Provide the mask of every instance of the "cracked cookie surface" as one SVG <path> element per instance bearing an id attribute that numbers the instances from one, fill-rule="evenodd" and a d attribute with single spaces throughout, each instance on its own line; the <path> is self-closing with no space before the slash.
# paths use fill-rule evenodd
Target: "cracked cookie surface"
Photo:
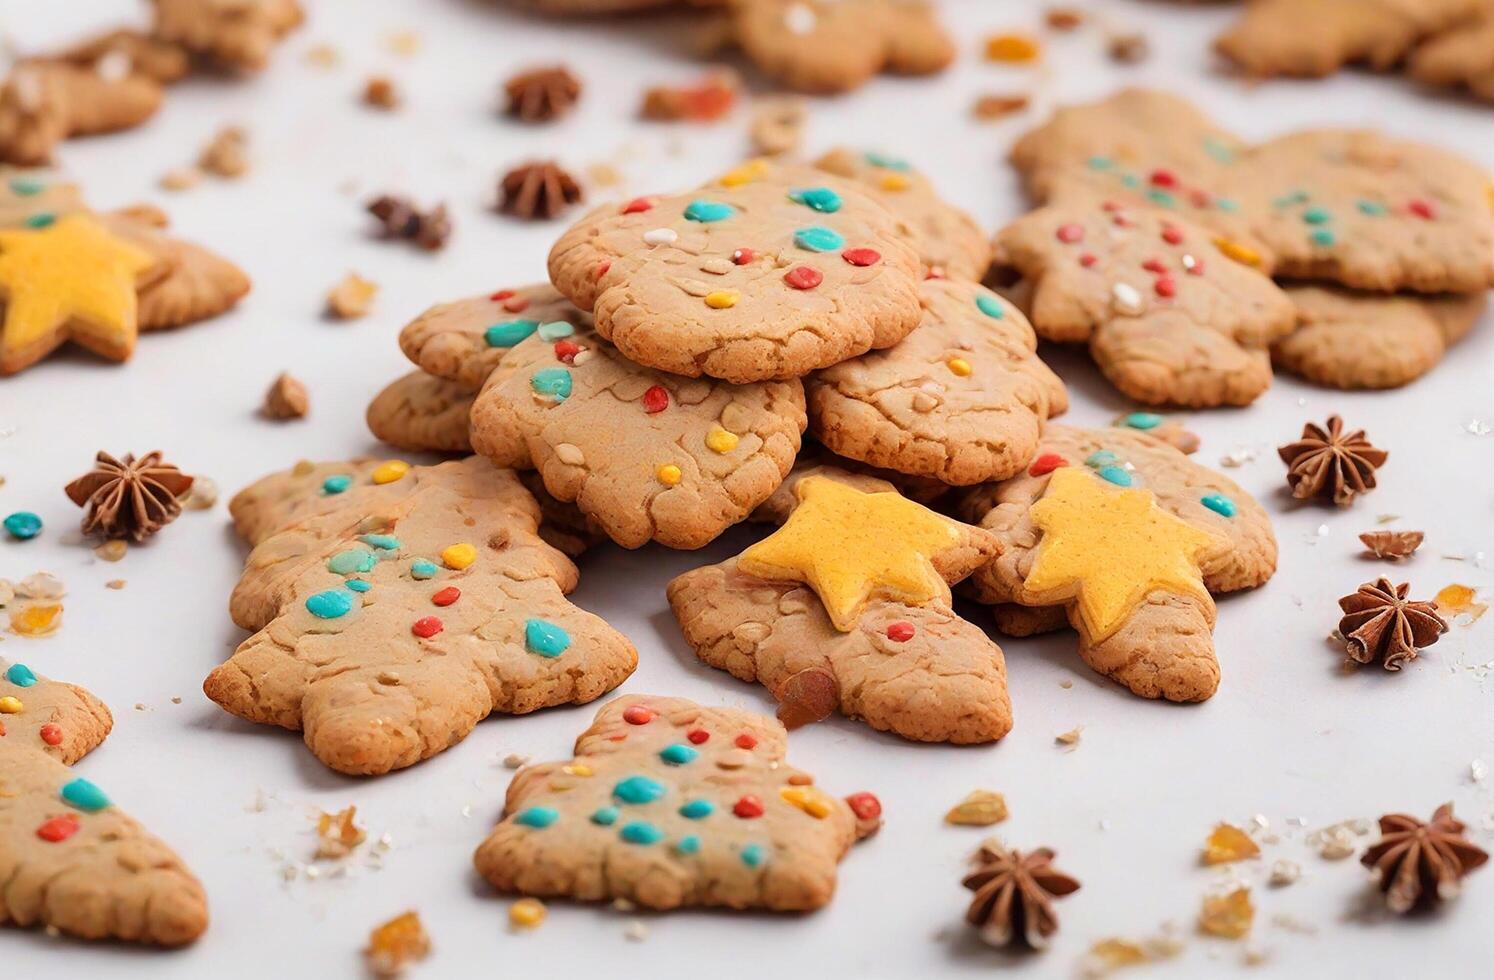
<path id="1" fill-rule="evenodd" d="M 366 413 L 366 421 L 371 432 L 383 442 L 404 450 L 467 454 L 472 451 L 469 433 L 469 414 L 477 393 L 459 383 L 418 370 L 400 377 L 380 391 L 371 402 Z"/>

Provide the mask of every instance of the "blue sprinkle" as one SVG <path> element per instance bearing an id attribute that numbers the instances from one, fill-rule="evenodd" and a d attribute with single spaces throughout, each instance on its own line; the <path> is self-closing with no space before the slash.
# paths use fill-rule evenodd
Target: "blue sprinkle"
<path id="1" fill-rule="evenodd" d="M 331 495 L 339 494 L 346 491 L 352 483 L 352 477 L 347 475 L 334 475 L 326 478 L 322 485 L 322 490 L 324 494 Z"/>
<path id="2" fill-rule="evenodd" d="M 715 808 L 709 800 L 698 799 L 689 801 L 679 809 L 679 813 L 688 819 L 695 820 L 703 819 L 711 814 Z"/>
<path id="3" fill-rule="evenodd" d="M 844 246 L 845 240 L 840 234 L 828 228 L 821 226 L 808 226 L 797 230 L 794 234 L 794 241 L 797 246 L 806 250 L 817 252 L 825 252 L 838 250 Z"/>
<path id="4" fill-rule="evenodd" d="M 1159 414 L 1147 412 L 1134 412 L 1125 416 L 1121 421 L 1124 426 L 1140 430 L 1148 430 L 1158 427 L 1163 421 L 1163 417 Z"/>
<path id="5" fill-rule="evenodd" d="M 613 790 L 613 796 L 625 803 L 636 805 L 646 804 L 660 799 L 666 792 L 665 786 L 656 780 L 645 776 L 630 776 L 617 783 Z"/>
<path id="6" fill-rule="evenodd" d="M 381 534 L 366 534 L 358 536 L 360 541 L 378 550 L 397 550 L 402 546 L 400 541 L 396 536 Z"/>
<path id="7" fill-rule="evenodd" d="M 1093 156 L 1088 159 L 1086 164 L 1089 169 L 1094 170 L 1110 170 L 1113 166 L 1113 162 L 1110 158 L 1102 156 Z"/>
<path id="8" fill-rule="evenodd" d="M 363 550 L 349 549 L 333 555 L 328 561 L 328 569 L 337 574 L 345 575 L 369 572 L 377 565 L 377 557 L 371 552 Z"/>
<path id="9" fill-rule="evenodd" d="M 525 809 L 516 817 L 515 822 L 521 825 L 539 829 L 547 828 L 556 822 L 560 817 L 559 811 L 551 807 L 538 806 Z"/>
<path id="10" fill-rule="evenodd" d="M 679 840 L 673 847 L 676 852 L 686 856 L 693 855 L 699 852 L 701 845 L 699 837 L 695 835 L 687 835 Z"/>
<path id="11" fill-rule="evenodd" d="M 43 229 L 53 224 L 56 220 L 57 216 L 49 212 L 41 212 L 30 216 L 25 219 L 24 224 L 27 228 L 34 229 Z"/>
<path id="12" fill-rule="evenodd" d="M 316 593 L 305 600 L 305 608 L 315 616 L 324 619 L 334 619 L 345 615 L 351 611 L 354 598 L 342 589 L 333 589 Z"/>
<path id="13" fill-rule="evenodd" d="M 371 588 L 371 583 L 365 580 L 359 579 L 350 579 L 344 583 L 346 588 L 357 593 L 367 593 Z"/>
<path id="14" fill-rule="evenodd" d="M 37 678 L 33 671 L 26 665 L 21 663 L 17 663 L 10 666 L 6 673 L 6 677 L 9 682 L 17 687 L 28 688 L 37 683 Z"/>
<path id="15" fill-rule="evenodd" d="M 1336 238 L 1333 232 L 1327 229 L 1320 228 L 1313 231 L 1309 237 L 1314 244 L 1325 247 L 1331 246 L 1335 244 Z"/>
<path id="16" fill-rule="evenodd" d="M 559 657 L 571 644 L 571 639 L 568 633 L 560 626 L 541 619 L 527 619 L 525 626 L 525 646 L 529 652 L 548 658 Z"/>
<path id="17" fill-rule="evenodd" d="M 1204 149 L 1214 159 L 1219 162 L 1228 164 L 1234 162 L 1236 158 L 1234 150 L 1217 138 L 1212 136 L 1204 138 Z"/>
<path id="18" fill-rule="evenodd" d="M 665 835 L 662 830 L 650 823 L 639 821 L 624 825 L 620 832 L 620 837 L 626 842 L 643 845 L 651 845 L 657 843 L 663 839 Z"/>
<path id="19" fill-rule="evenodd" d="M 911 165 L 904 159 L 875 152 L 865 152 L 864 157 L 865 161 L 873 166 L 884 169 L 889 169 L 901 172 L 907 172 L 911 170 Z"/>
<path id="20" fill-rule="evenodd" d="M 1153 188 L 1147 191 L 1148 199 L 1162 207 L 1173 208 L 1177 205 L 1174 195 L 1167 191 L 1157 188 Z"/>
<path id="21" fill-rule="evenodd" d="M 703 223 L 710 223 L 720 221 L 730 217 L 735 213 L 735 209 L 728 204 L 701 199 L 695 199 L 684 209 L 684 217 L 688 220 Z"/>
<path id="22" fill-rule="evenodd" d="M 668 746 L 660 752 L 660 758 L 667 763 L 674 765 L 682 765 L 693 761 L 699 755 L 698 751 L 689 746 L 677 743 Z"/>
<path id="23" fill-rule="evenodd" d="M 104 791 L 87 779 L 77 778 L 61 786 L 60 795 L 65 802 L 78 809 L 88 812 L 96 812 L 111 807 L 111 802 Z"/>
<path id="24" fill-rule="evenodd" d="M 982 292 L 976 298 L 976 305 L 981 312 L 990 317 L 1001 320 L 1004 316 L 1004 308 L 996 297 Z"/>
<path id="25" fill-rule="evenodd" d="M 790 199 L 811 209 L 823 213 L 834 213 L 842 207 L 842 199 L 833 189 L 822 187 L 791 190 L 789 194 Z"/>
<path id="26" fill-rule="evenodd" d="M 1227 213 L 1233 213 L 1239 210 L 1239 204 L 1234 199 L 1228 198 L 1218 198 L 1213 202 L 1218 209 Z"/>
<path id="27" fill-rule="evenodd" d="M 19 511 L 9 515 L 1 522 L 8 533 L 17 540 L 28 540 L 34 538 L 41 532 L 43 525 L 41 518 L 35 513 L 24 511 Z"/>
<path id="28" fill-rule="evenodd" d="M 12 191 L 19 196 L 33 196 L 42 192 L 46 185 L 41 181 L 33 178 L 15 177 L 10 180 L 9 185 Z"/>
<path id="29" fill-rule="evenodd" d="M 547 368 L 536 371 L 531 377 L 531 388 L 536 394 L 552 396 L 556 401 L 562 401 L 569 397 L 572 392 L 573 381 L 570 371 L 564 368 Z"/>
<path id="30" fill-rule="evenodd" d="M 1123 174 L 1121 178 L 1122 185 L 1128 188 L 1135 188 L 1141 185 L 1140 178 L 1134 174 Z"/>
<path id="31" fill-rule="evenodd" d="M 1357 209 L 1364 214 L 1370 216 L 1380 216 L 1386 213 L 1386 207 L 1378 202 L 1367 200 L 1361 200 L 1357 202 Z"/>
<path id="32" fill-rule="evenodd" d="M 617 807 L 607 806 L 598 809 L 591 814 L 590 819 L 592 823 L 602 826 L 611 826 L 619 818 L 620 812 Z"/>
<path id="33" fill-rule="evenodd" d="M 533 334 L 540 326 L 538 321 L 530 319 L 518 319 L 495 324 L 487 328 L 484 334 L 484 338 L 489 347 L 511 348 Z"/>
<path id="34" fill-rule="evenodd" d="M 1313 225 L 1319 225 L 1327 223 L 1331 217 L 1330 213 L 1324 208 L 1315 206 L 1306 209 L 1302 215 L 1302 220 L 1307 223 Z"/>
<path id="35" fill-rule="evenodd" d="M 1215 493 L 1209 493 L 1200 498 L 1201 503 L 1209 509 L 1227 518 L 1233 518 L 1237 512 L 1237 506 L 1233 500 L 1223 494 Z"/>
<path id="36" fill-rule="evenodd" d="M 750 844 L 743 848 L 740 855 L 743 863 L 750 868 L 758 868 L 766 861 L 766 850 L 759 844 Z"/>
<path id="37" fill-rule="evenodd" d="M 1091 468 L 1097 469 L 1118 463 L 1119 459 L 1114 452 L 1106 450 L 1098 450 L 1089 456 L 1085 461 L 1085 465 Z"/>
<path id="38" fill-rule="evenodd" d="M 1132 485 L 1132 475 L 1121 466 L 1111 465 L 1100 469 L 1097 475 L 1111 483 L 1121 487 L 1128 487 Z"/>
<path id="39" fill-rule="evenodd" d="M 417 580 L 427 580 L 433 578 L 438 572 L 438 567 L 430 560 L 423 558 L 417 558 L 412 561 L 410 568 L 410 575 Z"/>
<path id="40" fill-rule="evenodd" d="M 562 320 L 543 323 L 538 326 L 537 331 L 541 339 L 548 341 L 553 341 L 574 335 L 575 329 L 571 323 Z"/>

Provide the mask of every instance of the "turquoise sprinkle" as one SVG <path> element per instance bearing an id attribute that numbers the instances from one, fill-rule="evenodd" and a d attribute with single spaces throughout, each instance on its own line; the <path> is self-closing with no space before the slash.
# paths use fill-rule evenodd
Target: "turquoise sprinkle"
<path id="1" fill-rule="evenodd" d="M 60 795 L 63 801 L 76 808 L 88 812 L 98 812 L 111 806 L 111 802 L 104 791 L 87 779 L 77 778 L 61 786 Z"/>
<path id="2" fill-rule="evenodd" d="M 334 619 L 345 615 L 351 611 L 354 597 L 339 588 L 316 593 L 305 600 L 305 608 L 316 617 L 324 619 Z"/>
<path id="3" fill-rule="evenodd" d="M 976 296 L 976 306 L 983 314 L 996 319 L 1002 319 L 1004 315 L 1004 308 L 996 297 L 983 293 Z"/>
<path id="4" fill-rule="evenodd" d="M 547 828 L 556 822 L 560 817 L 559 811 L 554 808 L 542 806 L 534 806 L 526 809 L 517 815 L 515 822 L 521 825 L 539 829 Z"/>
<path id="5" fill-rule="evenodd" d="M 651 845 L 657 843 L 663 839 L 665 835 L 662 830 L 650 823 L 639 821 L 624 825 L 620 832 L 621 839 L 629 843 L 644 845 Z"/>
<path id="6" fill-rule="evenodd" d="M 677 853 L 688 856 L 698 853 L 701 845 L 698 836 L 694 835 L 687 835 L 679 840 L 673 847 Z"/>
<path id="7" fill-rule="evenodd" d="M 2 523 L 9 535 L 18 540 L 28 540 L 34 538 L 41 532 L 43 525 L 41 518 L 33 512 L 19 511 L 5 517 Z"/>
<path id="8" fill-rule="evenodd" d="M 720 221 L 730 217 L 735 213 L 735 209 L 728 204 L 700 199 L 695 199 L 684 209 L 684 217 L 688 220 L 703 223 L 710 223 Z"/>
<path id="9" fill-rule="evenodd" d="M 525 624 L 525 646 L 529 652 L 548 658 L 559 657 L 571 644 L 571 639 L 568 633 L 560 626 L 541 619 L 528 619 Z"/>
<path id="10" fill-rule="evenodd" d="M 348 489 L 352 482 L 352 477 L 347 475 L 334 475 L 328 477 L 323 481 L 322 488 L 323 494 L 332 495 L 343 493 Z"/>
<path id="11" fill-rule="evenodd" d="M 530 319 L 518 319 L 495 324 L 487 328 L 484 334 L 484 338 L 489 347 L 511 348 L 535 332 L 539 326 L 538 321 Z"/>
<path id="12" fill-rule="evenodd" d="M 1313 206 L 1308 208 L 1303 212 L 1302 217 L 1303 221 L 1312 225 L 1319 225 L 1327 223 L 1331 217 L 1330 213 L 1325 209 L 1321 207 Z"/>
<path id="13" fill-rule="evenodd" d="M 335 573 L 345 575 L 369 572 L 377 565 L 377 558 L 372 552 L 361 550 L 350 550 L 340 551 L 328 560 L 328 569 Z"/>
<path id="14" fill-rule="evenodd" d="M 410 575 L 417 580 L 427 580 L 433 578 L 438 572 L 438 566 L 430 560 L 423 558 L 418 558 L 412 561 L 410 568 Z"/>
<path id="15" fill-rule="evenodd" d="M 750 868 L 759 868 L 766 860 L 766 850 L 759 844 L 750 844 L 743 848 L 740 856 L 743 863 Z"/>
<path id="16" fill-rule="evenodd" d="M 12 191 L 19 196 L 33 196 L 43 191 L 46 185 L 41 181 L 33 178 L 15 177 L 10 180 L 9 185 Z"/>
<path id="17" fill-rule="evenodd" d="M 1316 245 L 1326 247 L 1334 245 L 1336 241 L 1336 237 L 1331 230 L 1319 228 L 1313 231 L 1308 238 Z"/>
<path id="18" fill-rule="evenodd" d="M 397 550 L 402 546 L 400 541 L 396 536 L 381 534 L 365 534 L 358 537 L 360 541 L 374 548 L 381 550 Z"/>
<path id="19" fill-rule="evenodd" d="M 697 799 L 688 802 L 679 808 L 679 813 L 688 819 L 695 820 L 703 819 L 711 814 L 715 808 L 711 801 Z"/>
<path id="20" fill-rule="evenodd" d="M 842 207 L 842 200 L 839 194 L 831 189 L 823 187 L 791 190 L 788 196 L 792 200 L 820 213 L 834 213 Z"/>
<path id="21" fill-rule="evenodd" d="M 1098 450 L 1089 456 L 1085 461 L 1086 466 L 1097 469 L 1118 463 L 1119 459 L 1114 452 L 1106 450 Z"/>
<path id="22" fill-rule="evenodd" d="M 359 579 L 350 579 L 343 584 L 348 589 L 357 593 L 367 593 L 371 588 L 371 583 L 365 580 Z"/>
<path id="23" fill-rule="evenodd" d="M 37 683 L 37 678 L 33 671 L 25 664 L 17 663 L 10 666 L 6 673 L 6 678 L 11 684 L 23 688 L 31 687 Z"/>
<path id="24" fill-rule="evenodd" d="M 614 787 L 612 795 L 624 803 L 639 805 L 659 800 L 666 792 L 666 787 L 658 781 L 646 776 L 630 776 L 617 783 Z"/>
<path id="25" fill-rule="evenodd" d="M 1215 160 L 1222 163 L 1233 163 L 1236 157 L 1234 150 L 1213 136 L 1204 138 L 1204 149 Z"/>
<path id="26" fill-rule="evenodd" d="M 592 813 L 590 819 L 592 823 L 602 826 L 611 826 L 619 818 L 620 812 L 616 807 L 608 806 L 600 808 Z"/>
<path id="27" fill-rule="evenodd" d="M 1149 430 L 1155 428 L 1163 422 L 1163 417 L 1155 413 L 1145 412 L 1133 412 L 1122 418 L 1121 423 L 1125 426 L 1140 430 Z"/>
<path id="28" fill-rule="evenodd" d="M 1122 174 L 1121 181 L 1122 185 L 1128 188 L 1135 188 L 1139 186 L 1141 182 L 1139 177 L 1133 174 Z"/>
<path id="29" fill-rule="evenodd" d="M 1296 190 L 1276 198 L 1273 202 L 1273 206 L 1279 209 L 1303 203 L 1309 200 L 1309 195 L 1304 191 L 1300 190 Z"/>
<path id="30" fill-rule="evenodd" d="M 1162 207 L 1173 208 L 1176 206 L 1176 200 L 1173 194 L 1167 191 L 1156 188 L 1148 189 L 1147 195 L 1148 199 Z"/>
<path id="31" fill-rule="evenodd" d="M 1092 156 L 1087 160 L 1086 165 L 1090 170 L 1110 170 L 1113 166 L 1113 162 L 1110 158 L 1102 156 Z"/>
<path id="32" fill-rule="evenodd" d="M 574 326 L 566 321 L 553 321 L 538 325 L 537 332 L 541 339 L 552 341 L 568 337 L 574 334 L 575 330 Z"/>
<path id="33" fill-rule="evenodd" d="M 1233 500 L 1223 494 L 1215 493 L 1209 493 L 1200 498 L 1201 503 L 1209 509 L 1227 518 L 1233 518 L 1237 513 L 1237 506 Z"/>
<path id="34" fill-rule="evenodd" d="M 803 249 L 816 252 L 834 251 L 843 247 L 845 243 L 843 236 L 828 228 L 821 226 L 809 226 L 795 231 L 794 236 L 795 245 Z"/>
<path id="35" fill-rule="evenodd" d="M 660 752 L 660 758 L 667 763 L 674 765 L 682 765 L 694 761 L 699 755 L 698 751 L 687 745 L 677 743 L 668 746 Z"/>
<path id="36" fill-rule="evenodd" d="M 1239 208 L 1238 202 L 1229 198 L 1217 198 L 1214 202 L 1215 206 L 1220 210 L 1229 213 L 1237 212 Z"/>
<path id="37" fill-rule="evenodd" d="M 1380 216 L 1385 214 L 1387 210 L 1385 206 L 1377 202 L 1369 200 L 1361 200 L 1357 202 L 1357 209 L 1364 214 L 1370 216 Z"/>
<path id="38" fill-rule="evenodd" d="M 531 388 L 536 394 L 553 396 L 557 401 L 562 401 L 569 397 L 572 391 L 572 377 L 570 371 L 564 368 L 546 368 L 535 372 L 531 377 Z"/>
<path id="39" fill-rule="evenodd" d="M 906 160 L 896 157 L 875 152 L 865 152 L 864 157 L 865 161 L 873 166 L 903 172 L 911 171 L 911 166 Z"/>
<path id="40" fill-rule="evenodd" d="M 1099 469 L 1097 475 L 1115 485 L 1122 487 L 1130 487 L 1133 481 L 1131 474 L 1123 467 L 1112 465 Z"/>
<path id="41" fill-rule="evenodd" d="M 34 229 L 40 229 L 45 228 L 53 224 L 56 220 L 56 215 L 49 212 L 41 212 L 30 216 L 25 219 L 24 224 L 27 228 Z"/>

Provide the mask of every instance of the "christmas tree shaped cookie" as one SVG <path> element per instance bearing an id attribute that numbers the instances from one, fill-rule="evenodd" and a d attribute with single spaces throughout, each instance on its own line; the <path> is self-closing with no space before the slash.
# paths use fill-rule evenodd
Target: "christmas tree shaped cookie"
<path id="1" fill-rule="evenodd" d="M 1145 697 L 1194 702 L 1212 696 L 1220 674 L 1212 637 L 1216 609 L 1210 595 L 1263 585 L 1276 567 L 1276 545 L 1265 510 L 1231 481 L 1191 461 L 1178 450 L 1141 432 L 1118 428 L 1086 429 L 1051 424 L 1028 471 L 1016 478 L 967 491 L 959 506 L 960 514 L 998 537 L 998 557 L 978 570 L 971 581 L 975 598 L 998 606 L 998 626 L 1020 635 L 1061 625 L 1051 607 L 1060 606 L 1079 635 L 1081 657 L 1096 670 Z"/>
<path id="2" fill-rule="evenodd" d="M 748 681 L 759 680 L 781 704 L 781 717 L 791 725 L 819 719 L 835 711 L 913 740 L 977 743 L 1001 739 L 1012 725 L 1003 654 L 982 630 L 960 618 L 952 609 L 949 588 L 997 554 L 997 541 L 986 533 L 937 514 L 903 497 L 883 481 L 820 466 L 799 471 L 760 510 L 760 517 L 782 521 L 783 527 L 736 558 L 679 575 L 668 587 L 669 602 L 685 636 L 702 661 Z"/>
<path id="3" fill-rule="evenodd" d="M 903 241 L 897 219 L 855 185 L 818 170 L 753 160 L 692 191 L 604 205 L 580 220 L 551 248 L 549 277 L 560 292 L 595 317 L 596 331 L 635 363 L 686 376 L 708 375 L 737 383 L 797 377 L 872 349 L 890 346 L 916 327 L 919 312 L 915 285 L 921 277 L 916 252 Z"/>
<path id="4" fill-rule="evenodd" d="M 876 466 L 960 486 L 1009 477 L 1027 465 L 1036 449 L 1043 421 L 1068 407 L 1065 386 L 1036 355 L 1036 337 L 1026 319 L 1011 304 L 976 283 L 931 279 L 919 286 L 924 313 L 920 327 L 894 347 L 868 353 L 815 373 L 806 383 L 811 413 L 810 432 L 834 453 Z"/>
<path id="5" fill-rule="evenodd" d="M 537 537 L 540 509 L 511 473 L 476 458 L 403 472 L 373 468 L 370 487 L 335 480 L 337 506 L 317 501 L 304 518 L 259 541 L 229 605 L 236 624 L 256 632 L 203 685 L 208 696 L 227 710 L 251 721 L 300 730 L 313 754 L 333 769 L 352 774 L 379 774 L 414 764 L 455 744 L 492 711 L 519 714 L 558 704 L 589 702 L 622 682 L 636 666 L 636 653 L 626 638 L 564 598 L 577 582 L 575 565 Z M 261 499 L 278 500 L 278 494 L 261 489 Z"/>
<path id="6" fill-rule="evenodd" d="M 523 767 L 509 785 L 503 819 L 475 852 L 476 870 L 501 892 L 592 901 L 623 899 L 657 911 L 697 906 L 806 912 L 826 905 L 834 894 L 838 863 L 856 840 L 875 831 L 880 823 L 881 804 L 868 792 L 841 799 L 815 786 L 814 777 L 785 765 L 787 735 L 774 719 L 734 709 L 703 707 L 679 698 L 627 696 L 606 704 L 576 743 L 573 760 Z"/>
<path id="7" fill-rule="evenodd" d="M 87 939 L 110 939 L 164 946 L 180 946 L 196 939 L 207 925 L 206 899 L 200 884 L 167 846 L 117 808 L 102 788 L 68 768 L 103 741 L 113 724 L 108 709 L 84 689 L 42 677 L 26 664 L 0 660 L 0 882 L 0 923 L 24 927 L 38 926 Z"/>

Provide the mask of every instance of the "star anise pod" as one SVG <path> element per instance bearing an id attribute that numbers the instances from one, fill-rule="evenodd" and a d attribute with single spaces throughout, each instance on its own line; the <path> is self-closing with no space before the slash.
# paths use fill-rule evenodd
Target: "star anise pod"
<path id="1" fill-rule="evenodd" d="M 1436 613 L 1436 602 L 1407 600 L 1409 582 L 1394 586 L 1387 578 L 1381 577 L 1375 582 L 1361 585 L 1356 592 L 1338 600 L 1344 615 L 1339 624 L 1339 631 L 1346 641 L 1348 654 L 1355 662 L 1366 663 L 1379 659 L 1387 671 L 1399 671 L 1403 663 L 1417 658 L 1418 650 L 1434 643 L 1449 628 L 1447 622 Z"/>
<path id="2" fill-rule="evenodd" d="M 505 83 L 506 113 L 527 122 L 543 122 L 552 120 L 568 112 L 578 100 L 581 90 L 581 82 L 562 65 L 528 70 L 515 75 Z"/>
<path id="3" fill-rule="evenodd" d="M 409 199 L 392 195 L 381 195 L 367 204 L 367 211 L 379 221 L 386 237 L 408 240 L 427 250 L 437 250 L 444 246 L 451 232 L 451 221 L 444 205 L 439 205 L 427 212 L 421 212 Z"/>
<path id="4" fill-rule="evenodd" d="M 1440 901 L 1455 898 L 1460 891 L 1460 878 L 1486 863 L 1489 854 L 1464 836 L 1465 825 L 1452 816 L 1452 803 L 1445 803 L 1436 810 L 1430 822 L 1425 823 L 1407 814 L 1388 814 L 1379 818 L 1380 840 L 1365 851 L 1360 862 L 1373 870 L 1376 883 L 1385 894 L 1388 907 L 1393 913 L 1402 914 L 1417 908 L 1430 908 Z"/>
<path id="5" fill-rule="evenodd" d="M 1049 937 L 1057 931 L 1058 924 L 1051 900 L 1079 890 L 1080 882 L 1052 867 L 1054 852 L 1047 848 L 1039 848 L 1025 855 L 1008 849 L 995 839 L 984 842 L 974 858 L 974 870 L 964 878 L 962 884 L 975 893 L 966 915 L 967 922 L 976 927 L 985 943 L 998 947 L 1023 944 L 1033 949 L 1045 948 Z"/>
<path id="6" fill-rule="evenodd" d="M 1334 414 L 1327 421 L 1326 428 L 1307 422 L 1299 441 L 1279 447 L 1279 455 L 1288 467 L 1287 481 L 1294 497 L 1301 499 L 1330 498 L 1339 506 L 1347 506 L 1356 495 L 1375 488 L 1375 470 L 1387 460 L 1388 453 L 1371 445 L 1361 429 L 1344 434 L 1342 418 Z"/>
<path id="7" fill-rule="evenodd" d="M 500 182 L 498 207 L 500 211 L 525 219 L 547 219 L 555 217 L 582 197 L 582 190 L 573 177 L 551 160 L 521 164 L 504 175 Z"/>
<path id="8" fill-rule="evenodd" d="M 1399 560 L 1407 558 L 1414 554 L 1424 540 L 1424 531 L 1404 531 L 1377 530 L 1360 533 L 1359 538 L 1366 548 L 1376 559 Z"/>
<path id="9" fill-rule="evenodd" d="M 120 459 L 100 450 L 92 471 L 68 484 L 64 490 L 74 503 L 87 508 L 82 524 L 84 534 L 98 533 L 108 538 L 127 538 L 139 543 L 176 518 L 183 508 L 180 500 L 192 487 L 193 477 L 180 472 L 176 466 L 163 462 L 160 451 L 151 452 L 137 460 L 131 453 Z"/>

